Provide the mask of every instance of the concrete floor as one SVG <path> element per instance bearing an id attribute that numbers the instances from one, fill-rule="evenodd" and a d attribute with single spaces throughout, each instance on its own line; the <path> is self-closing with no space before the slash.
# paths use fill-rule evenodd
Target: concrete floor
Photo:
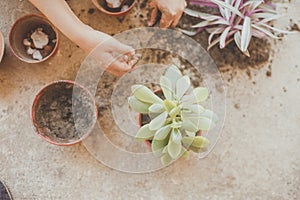
<path id="1" fill-rule="evenodd" d="M 215 149 L 209 156 L 202 160 L 190 159 L 185 162 L 180 161 L 175 164 L 154 173 L 137 175 L 122 173 L 104 166 L 93 158 L 81 143 L 71 147 L 56 147 L 41 140 L 33 131 L 29 115 L 29 110 L 35 94 L 45 84 L 57 79 L 74 79 L 81 62 L 85 56 L 83 52 L 62 35 L 59 50 L 53 58 L 41 64 L 30 65 L 22 62 L 15 58 L 7 46 L 5 56 L 0 66 L 0 178 L 6 183 L 12 192 L 14 199 L 217 199 L 249 199 L 296 200 L 300 199 L 300 78 L 300 32 L 283 37 L 282 41 L 273 44 L 273 62 L 258 70 L 251 69 L 252 79 L 248 78 L 245 71 L 237 70 L 236 74 L 230 82 L 226 82 L 228 96 L 226 101 L 227 115 L 224 128 L 220 139 Z M 115 18 L 111 18 L 95 11 L 92 15 L 88 13 L 89 8 L 94 8 L 90 1 L 68 0 L 69 4 L 85 23 L 90 24 L 95 28 L 111 34 L 126 30 L 133 26 L 144 26 L 146 15 L 140 16 L 138 7 L 121 22 Z M 25 13 L 38 12 L 26 1 L 20 0 L 1 0 L 0 5 L 0 26 L 7 42 L 7 35 L 14 20 Z M 296 0 L 289 3 L 278 3 L 280 10 L 286 15 L 275 24 L 286 29 L 291 19 L 300 26 L 300 2 Z M 270 64 L 272 69 L 272 77 L 265 76 Z M 227 80 L 231 73 L 223 73 L 224 80 Z M 143 8 L 141 13 L 146 13 Z"/>

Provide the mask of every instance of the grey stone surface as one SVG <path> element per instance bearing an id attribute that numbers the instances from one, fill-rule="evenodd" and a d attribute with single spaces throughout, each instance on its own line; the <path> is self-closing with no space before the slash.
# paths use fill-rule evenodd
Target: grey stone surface
<path id="1" fill-rule="evenodd" d="M 295 200 L 300 199 L 300 78 L 300 36 L 299 32 L 285 36 L 282 41 L 273 44 L 274 53 L 272 63 L 268 63 L 262 68 L 258 70 L 251 69 L 252 78 L 247 77 L 246 71 L 237 70 L 231 81 L 226 81 L 227 99 L 226 98 L 227 115 L 222 134 L 217 146 L 211 154 L 203 160 L 199 160 L 196 156 L 192 156 L 186 161 L 182 159 L 175 164 L 154 173 L 138 175 L 122 173 L 104 166 L 93 158 L 81 144 L 70 147 L 56 147 L 41 140 L 34 132 L 30 121 L 29 110 L 35 94 L 45 84 L 57 79 L 74 79 L 81 62 L 85 56 L 84 52 L 77 47 L 61 34 L 59 50 L 49 61 L 39 64 L 32 65 L 23 63 L 14 57 L 8 46 L 8 34 L 11 26 L 18 17 L 26 13 L 38 12 L 35 8 L 26 1 L 22 0 L 2 0 L 0 4 L 1 12 L 0 26 L 6 40 L 6 52 L 0 68 L 0 179 L 4 180 L 12 193 L 14 199 L 217 199 L 254 199 Z M 145 9 L 140 10 L 138 6 L 122 21 L 105 15 L 96 11 L 92 14 L 87 13 L 90 8 L 94 8 L 90 1 L 69 0 L 68 2 L 81 20 L 99 30 L 112 34 L 137 26 L 145 26 L 146 14 Z M 291 19 L 300 26 L 299 0 L 278 4 L 280 11 L 286 15 L 275 24 L 286 29 Z M 266 77 L 269 64 L 272 68 L 272 77 Z M 222 73 L 224 81 L 230 77 L 231 73 Z"/>

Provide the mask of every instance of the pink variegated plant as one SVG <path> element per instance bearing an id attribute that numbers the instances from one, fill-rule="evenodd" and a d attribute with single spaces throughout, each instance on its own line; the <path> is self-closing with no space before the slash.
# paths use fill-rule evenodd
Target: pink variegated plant
<path id="1" fill-rule="evenodd" d="M 204 30 L 205 30 L 210 34 L 208 40 L 208 49 L 219 43 L 221 49 L 234 40 L 239 49 L 246 55 L 250 56 L 248 49 L 248 47 L 252 37 L 262 38 L 264 37 L 279 38 L 273 33 L 287 33 L 287 31 L 280 30 L 275 28 L 270 25 L 270 22 L 279 18 L 280 17 L 275 10 L 274 4 L 264 2 L 264 0 L 191 0 L 189 3 L 201 6 L 205 8 L 215 8 L 216 13 L 205 13 L 189 9 L 185 9 L 185 13 L 190 16 L 199 18 L 202 21 L 192 26 L 197 31 L 192 31 L 182 30 L 183 33 L 192 36 Z"/>

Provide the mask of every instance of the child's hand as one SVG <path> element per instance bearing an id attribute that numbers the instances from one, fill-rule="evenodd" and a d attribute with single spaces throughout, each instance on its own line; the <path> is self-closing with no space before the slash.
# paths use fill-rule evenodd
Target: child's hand
<path id="1" fill-rule="evenodd" d="M 127 72 L 131 70 L 138 60 L 138 56 L 135 53 L 133 48 L 120 42 L 112 37 L 104 33 L 91 29 L 86 32 L 86 37 L 82 37 L 82 41 L 77 42 L 87 53 L 91 53 L 91 57 L 99 62 L 100 67 L 104 69 L 117 76 L 120 76 Z"/>
<path id="2" fill-rule="evenodd" d="M 155 24 L 158 12 L 158 10 L 161 11 L 162 15 L 160 21 L 160 27 L 163 28 L 174 27 L 178 24 L 181 17 L 183 13 L 183 11 L 187 5 L 185 0 L 152 0 L 150 3 L 150 7 L 154 8 L 153 9 L 151 14 L 151 18 L 148 25 L 151 26 Z"/>

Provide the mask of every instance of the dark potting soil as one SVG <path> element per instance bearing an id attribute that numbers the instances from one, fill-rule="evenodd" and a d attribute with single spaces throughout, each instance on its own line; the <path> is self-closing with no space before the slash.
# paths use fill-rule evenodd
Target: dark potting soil
<path id="1" fill-rule="evenodd" d="M 37 125 L 41 133 L 55 141 L 65 141 L 76 140 L 80 138 L 90 130 L 94 124 L 96 120 L 94 103 L 88 93 L 84 90 L 78 87 L 75 87 L 73 100 L 72 98 L 73 92 L 73 84 L 69 83 L 65 83 L 61 82 L 54 85 L 50 86 L 40 98 L 37 104 L 35 113 L 36 117 Z M 73 107 L 71 106 L 73 101 Z"/>

